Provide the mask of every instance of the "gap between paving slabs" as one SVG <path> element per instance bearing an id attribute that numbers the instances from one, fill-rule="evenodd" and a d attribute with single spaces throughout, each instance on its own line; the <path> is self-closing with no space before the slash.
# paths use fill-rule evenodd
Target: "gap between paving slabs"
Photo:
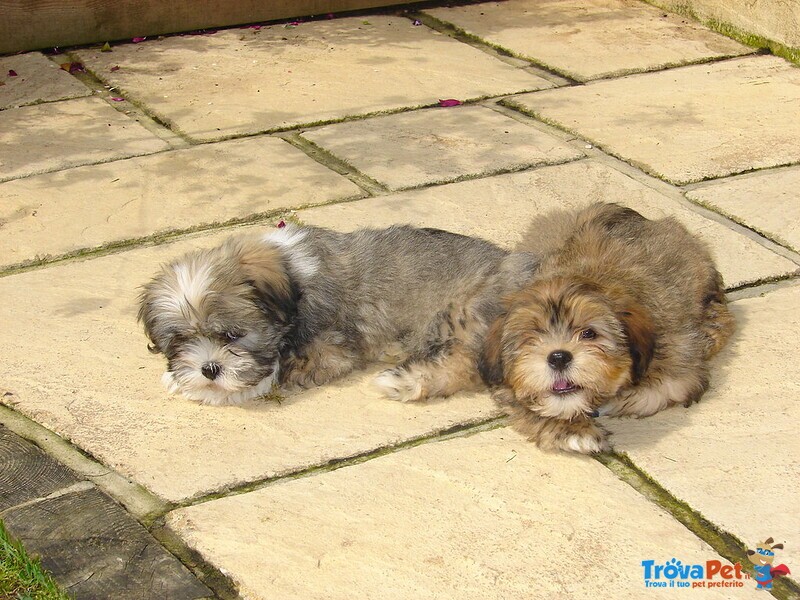
<path id="1" fill-rule="evenodd" d="M 53 55 L 48 57 L 51 61 L 58 65 L 64 62 L 82 64 L 83 70 L 70 74 L 82 83 L 96 95 L 109 103 L 113 108 L 138 122 L 151 132 L 169 144 L 171 149 L 187 148 L 195 144 L 172 129 L 167 124 L 160 121 L 156 116 L 149 113 L 145 107 L 117 93 L 117 89 L 113 86 L 106 84 L 92 72 L 85 67 L 74 53 L 68 51 L 58 55 Z M 122 102 L 111 100 L 114 98 L 123 98 Z"/>
<path id="2" fill-rule="evenodd" d="M 0 268 L 0 278 L 76 260 L 98 258 L 140 248 L 158 246 L 181 240 L 199 237 L 206 233 L 229 230 L 233 232 L 235 228 L 263 224 L 296 211 L 322 207 L 332 204 L 341 204 L 365 199 L 363 195 L 349 198 L 333 200 L 315 204 L 303 204 L 290 208 L 277 208 L 273 210 L 242 217 L 233 218 L 226 221 L 205 224 L 162 232 L 140 237 L 112 241 L 95 248 L 85 248 L 54 256 L 49 255 L 32 260 Z"/>

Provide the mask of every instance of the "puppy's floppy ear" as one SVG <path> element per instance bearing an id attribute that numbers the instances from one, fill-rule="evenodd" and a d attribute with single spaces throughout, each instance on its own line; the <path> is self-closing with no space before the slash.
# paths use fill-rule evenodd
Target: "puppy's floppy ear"
<path id="1" fill-rule="evenodd" d="M 628 303 L 626 307 L 617 313 L 625 329 L 629 350 L 632 360 L 632 384 L 638 384 L 644 376 L 653 357 L 655 349 L 656 338 L 654 325 L 650 316 L 642 307 L 635 303 Z"/>
<path id="2" fill-rule="evenodd" d="M 249 284 L 254 288 L 259 307 L 265 312 L 283 322 L 288 322 L 296 310 L 298 292 L 295 284 L 287 271 L 282 253 L 273 246 L 264 243 L 257 238 L 236 240 L 234 247 L 234 253 L 244 276 Z"/>
<path id="3" fill-rule="evenodd" d="M 164 349 L 159 346 L 154 331 L 155 323 L 154 321 L 156 312 L 153 306 L 153 294 L 152 283 L 143 286 L 138 298 L 139 304 L 137 319 L 143 325 L 145 334 L 150 341 L 147 345 L 148 351 L 154 354 L 164 353 Z"/>
<path id="4" fill-rule="evenodd" d="M 504 379 L 504 368 L 502 360 L 502 335 L 505 325 L 505 312 L 497 317 L 489 327 L 478 362 L 478 370 L 484 382 L 490 386 L 496 386 L 502 384 Z"/>

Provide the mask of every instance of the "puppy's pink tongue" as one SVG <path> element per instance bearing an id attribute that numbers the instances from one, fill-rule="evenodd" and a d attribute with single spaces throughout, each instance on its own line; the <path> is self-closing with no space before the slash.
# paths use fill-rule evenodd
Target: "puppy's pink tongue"
<path id="1" fill-rule="evenodd" d="M 573 384 L 569 381 L 565 379 L 557 379 L 554 383 L 552 389 L 555 391 L 565 391 L 572 388 Z"/>

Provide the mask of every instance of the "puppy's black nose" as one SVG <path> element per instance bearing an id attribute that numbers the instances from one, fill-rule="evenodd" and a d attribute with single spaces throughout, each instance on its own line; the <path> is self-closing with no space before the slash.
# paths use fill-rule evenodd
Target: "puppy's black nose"
<path id="1" fill-rule="evenodd" d="M 547 358 L 547 362 L 553 369 L 562 370 L 566 368 L 572 360 L 572 355 L 570 352 L 563 350 L 558 350 L 550 353 Z"/>
<path id="2" fill-rule="evenodd" d="M 216 363 L 210 362 L 205 364 L 201 367 L 201 371 L 204 377 L 210 380 L 214 380 L 218 376 L 221 371 L 221 367 Z"/>

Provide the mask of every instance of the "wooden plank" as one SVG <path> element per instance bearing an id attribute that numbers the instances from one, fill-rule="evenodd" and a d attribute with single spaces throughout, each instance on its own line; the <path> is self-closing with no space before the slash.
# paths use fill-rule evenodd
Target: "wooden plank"
<path id="1" fill-rule="evenodd" d="M 21 540 L 28 551 L 41 557 L 42 564 L 69 593 L 83 600 L 131 600 L 154 599 L 190 600 L 213 597 L 209 589 L 198 580 L 173 556 L 166 551 L 147 531 L 116 503 L 96 489 L 74 492 L 9 510 L 3 516 L 6 526 L 13 536 Z"/>
<path id="2" fill-rule="evenodd" d="M 80 478 L 74 472 L 46 454 L 37 447 L 0 425 L 0 513 L 7 509 L 38 498 L 44 497 L 79 482 Z"/>
<path id="3" fill-rule="evenodd" d="M 76 0 L 68 2 L 57 0 L 0 0 L 0 54 L 36 49 L 68 46 L 219 27 L 362 9 L 396 4 L 398 0 L 274 0 L 265 2 L 261 0 L 238 0 L 234 2 L 219 2 L 212 0 L 179 0 L 167 2 L 160 0 Z"/>

